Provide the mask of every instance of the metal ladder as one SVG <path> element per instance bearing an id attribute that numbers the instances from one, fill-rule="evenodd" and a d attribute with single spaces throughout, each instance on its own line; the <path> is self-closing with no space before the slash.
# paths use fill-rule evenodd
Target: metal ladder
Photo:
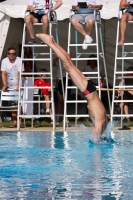
<path id="1" fill-rule="evenodd" d="M 80 47 L 84 44 L 79 44 L 78 41 L 78 33 L 75 29 L 75 44 L 72 44 L 71 41 L 71 22 L 70 22 L 72 14 L 73 15 L 74 9 L 70 10 L 70 16 L 68 34 L 68 52 L 70 55 L 70 49 L 71 47 L 75 47 L 76 51 L 76 57 L 71 59 L 76 62 L 75 64 L 77 68 L 78 66 L 78 61 L 97 60 L 97 66 L 98 70 L 95 74 L 95 76 L 94 78 L 98 79 L 98 86 L 96 87 L 99 93 L 99 97 L 101 98 L 101 90 L 103 90 L 107 91 L 108 98 L 109 104 L 109 112 L 111 112 L 110 95 L 109 96 L 108 86 L 108 82 L 106 66 L 104 54 L 104 51 L 102 37 L 101 22 L 100 11 L 96 9 L 90 9 L 85 9 L 85 12 L 88 10 L 88 13 L 94 13 L 95 21 L 95 27 L 96 39 L 96 43 L 87 44 L 87 46 L 96 48 L 96 51 L 94 52 L 79 52 L 79 47 Z M 63 126 L 65 131 L 65 129 L 67 124 L 66 121 L 67 117 L 75 117 L 75 124 L 77 124 L 77 121 L 78 117 L 88 117 L 88 114 L 78 114 L 78 103 L 87 103 L 87 100 L 79 100 L 77 99 L 78 93 L 78 88 L 75 86 L 68 86 L 68 79 L 69 77 L 67 72 L 66 74 L 66 87 L 64 111 L 64 122 Z M 99 63 L 99 59 L 100 55 L 103 61 L 103 65 L 105 72 L 105 78 L 107 90 L 105 87 L 104 89 L 100 88 L 100 76 Z M 67 90 L 70 89 L 75 89 L 76 91 L 76 100 L 68 100 L 67 97 Z M 75 103 L 75 113 L 70 115 L 67 114 L 67 104 L 70 103 Z M 90 78 L 93 78 L 91 77 L 89 77 L 90 74 L 94 74 L 93 72 L 89 72 L 85 73 L 83 71 L 83 74 L 87 74 L 89 79 Z M 92 55 L 90 54 L 95 54 L 96 56 L 96 58 L 88 58 L 88 55 Z M 100 39 L 101 53 L 99 50 L 99 37 Z M 82 55 L 86 55 L 86 57 L 85 58 L 81 58 Z"/>
<path id="2" fill-rule="evenodd" d="M 114 68 L 114 72 L 113 89 L 112 101 L 111 118 L 111 122 L 112 122 L 114 117 L 117 118 L 117 117 L 121 117 L 121 127 L 123 126 L 123 122 L 122 118 L 128 116 L 133 116 L 133 114 L 129 114 L 127 115 L 123 113 L 123 108 L 121 109 L 121 113 L 119 114 L 115 114 L 114 112 L 116 103 L 118 107 L 118 104 L 126 102 L 132 102 L 133 104 L 133 100 L 123 100 L 123 95 L 121 96 L 121 100 L 116 99 L 115 97 L 115 93 L 120 89 L 122 90 L 122 93 L 128 89 L 129 90 L 133 89 L 133 85 L 127 86 L 119 86 L 119 83 L 121 79 L 126 78 L 128 78 L 124 75 L 128 73 L 133 73 L 132 71 L 125 71 L 125 66 L 126 68 L 125 61 L 132 60 L 133 60 L 133 56 L 128 57 L 127 58 L 128 54 L 133 54 L 133 52 L 131 51 L 127 51 L 126 52 L 125 47 L 129 47 L 129 46 L 133 45 L 133 41 L 132 43 L 125 43 L 121 46 L 118 45 L 119 39 L 120 24 L 121 14 L 126 10 L 122 8 L 123 9 L 119 9 L 118 14 L 117 32 L 116 43 L 115 59 Z M 133 25 L 133 21 L 128 21 L 128 23 L 126 24 Z M 129 78 L 133 78 L 133 75 L 132 77 Z M 120 66 L 121 64 L 121 68 Z"/>
<path id="3" fill-rule="evenodd" d="M 33 45 L 25 44 L 26 38 L 26 24 L 24 23 L 23 33 L 22 46 L 22 50 L 21 54 L 22 62 L 27 61 L 32 61 L 32 72 L 28 73 L 28 72 L 25 73 L 21 71 L 20 76 L 20 85 L 19 104 L 18 108 L 19 110 L 18 119 L 21 117 L 25 119 L 26 118 L 33 118 L 31 119 L 38 117 L 38 118 L 43 117 L 52 117 L 53 119 L 53 130 L 55 130 L 55 113 L 54 98 L 54 94 L 53 87 L 54 89 L 53 82 L 53 67 L 52 63 L 53 59 L 53 53 L 51 48 L 50 48 L 45 44 L 39 44 Z M 49 87 L 51 90 L 51 97 L 50 101 L 40 100 L 41 99 L 35 100 L 33 98 L 29 101 L 30 100 L 23 100 L 21 97 L 21 90 L 22 92 L 25 88 L 22 84 L 22 80 L 24 75 L 32 75 L 33 83 L 34 84 L 35 75 L 39 77 L 40 72 L 34 72 L 34 67 L 36 60 L 38 63 L 43 61 L 45 66 L 45 62 L 49 62 L 50 68 L 49 67 L 49 72 L 45 73 L 41 72 L 41 74 L 46 74 L 48 79 L 50 79 L 51 87 Z M 40 116 L 40 113 L 36 114 L 33 114 L 33 109 L 32 112 L 30 115 L 25 113 L 23 114 L 20 113 L 20 110 L 21 104 L 26 103 L 28 107 L 29 102 L 31 104 L 36 103 L 40 104 L 41 103 L 45 103 L 48 102 L 51 104 L 52 109 L 52 113 L 51 115 L 45 114 L 46 115 L 42 114 Z M 57 16 L 55 11 L 51 11 L 53 12 L 49 12 L 48 16 L 49 20 L 49 35 L 53 34 L 53 32 L 54 32 L 57 43 L 58 41 L 58 27 Z M 27 47 L 31 47 L 32 49 L 32 58 L 24 58 L 24 49 Z M 34 85 L 32 86 L 27 86 L 28 91 L 29 90 L 31 89 L 33 90 L 35 88 Z M 33 26 L 42 26 L 42 23 L 34 23 Z M 44 53 L 37 52 L 38 48 L 42 49 L 42 52 Z M 37 87 L 35 87 L 40 89 L 45 87 Z M 51 14 L 53 18 L 51 21 Z M 33 119 L 32 121 L 32 128 L 33 126 Z M 26 79 L 28 80 L 29 78 L 27 77 Z M 48 87 L 48 86 L 46 87 L 47 89 Z M 54 26 L 54 31 L 53 29 Z"/>

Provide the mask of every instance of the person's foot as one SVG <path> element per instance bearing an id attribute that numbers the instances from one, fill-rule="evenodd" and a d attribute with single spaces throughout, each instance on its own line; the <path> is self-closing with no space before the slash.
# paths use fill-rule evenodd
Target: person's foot
<path id="1" fill-rule="evenodd" d="M 123 45 L 124 43 L 124 39 L 121 39 L 118 44 L 119 45 Z"/>
<path id="2" fill-rule="evenodd" d="M 54 39 L 55 38 L 51 35 L 44 34 L 42 33 L 38 33 L 40 34 L 36 34 L 36 38 L 37 37 L 43 41 L 44 43 L 48 44 L 48 43 L 53 41 Z"/>
<path id="3" fill-rule="evenodd" d="M 31 45 L 35 45 L 36 43 L 35 39 L 33 38 L 31 38 L 28 44 Z"/>
<path id="4" fill-rule="evenodd" d="M 84 37 L 86 38 L 84 39 L 82 49 L 85 50 L 86 50 L 88 46 L 85 44 L 89 44 L 92 43 L 93 39 L 88 35 Z"/>

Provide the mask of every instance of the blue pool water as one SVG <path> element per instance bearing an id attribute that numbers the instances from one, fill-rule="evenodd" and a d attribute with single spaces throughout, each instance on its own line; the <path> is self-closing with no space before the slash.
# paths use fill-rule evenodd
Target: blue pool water
<path id="1" fill-rule="evenodd" d="M 9 132 L 11 133 L 1 132 L 0 135 L 0 199 L 4 200 L 11 199 L 22 199 L 20 200 L 30 199 L 41 200 L 39 199 L 48 200 L 61 199 L 65 200 L 69 199 L 76 200 L 113 200 L 124 199 L 133 200 L 133 132 L 121 133 L 114 133 L 113 138 L 116 142 L 111 144 L 106 142 L 98 144 L 89 143 L 90 135 L 88 132 L 31 132 Z"/>

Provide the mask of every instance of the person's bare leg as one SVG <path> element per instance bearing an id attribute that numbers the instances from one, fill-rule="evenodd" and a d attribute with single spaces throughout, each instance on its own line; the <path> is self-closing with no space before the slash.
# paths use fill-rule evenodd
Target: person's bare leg
<path id="1" fill-rule="evenodd" d="M 127 21 L 132 21 L 133 20 L 133 16 L 132 16 L 128 13 L 124 13 L 122 16 L 120 24 L 120 26 L 121 38 L 118 44 L 119 45 L 123 45 L 125 37 L 126 25 Z"/>
<path id="2" fill-rule="evenodd" d="M 50 109 L 50 102 L 46 102 L 45 105 L 46 103 L 46 110 L 49 109 Z M 46 95 L 45 97 L 45 101 L 50 101 L 49 95 Z"/>
<path id="3" fill-rule="evenodd" d="M 71 78 L 75 84 L 79 89 L 82 93 L 85 89 L 86 91 L 87 84 L 87 80 L 86 78 L 79 69 L 75 66 L 74 66 L 73 62 L 72 62 L 70 57 L 66 51 L 60 46 L 55 42 L 53 36 L 44 34 L 36 34 L 36 37 L 40 38 L 40 39 L 50 47 L 51 47 L 56 54 L 59 58 L 60 59 L 62 60 L 63 64 L 63 65 L 65 69 L 69 74 Z"/>
<path id="4" fill-rule="evenodd" d="M 12 117 L 14 126 L 15 125 L 17 125 L 17 112 L 16 111 L 12 111 Z"/>
<path id="5" fill-rule="evenodd" d="M 124 105 L 124 113 L 127 115 L 129 114 L 128 105 Z M 130 117 L 129 116 L 126 116 L 126 118 L 128 121 Z"/>
<path id="6" fill-rule="evenodd" d="M 42 28 L 42 32 L 46 34 L 48 33 L 49 22 L 48 21 L 48 14 L 47 14 L 43 16 L 41 20 L 42 24 L 43 22 Z"/>
<path id="7" fill-rule="evenodd" d="M 94 24 L 95 22 L 93 18 L 89 18 L 86 22 L 86 31 L 87 35 L 90 35 L 92 30 L 94 26 Z"/>
<path id="8" fill-rule="evenodd" d="M 37 23 L 39 21 L 30 14 L 26 16 L 26 26 L 30 36 L 30 38 L 34 39 L 35 38 L 33 32 L 33 23 Z"/>
<path id="9" fill-rule="evenodd" d="M 78 19 L 74 18 L 72 18 L 71 22 L 74 28 L 84 36 L 88 35 L 87 34 L 87 33 L 84 29 L 82 25 L 79 21 Z"/>

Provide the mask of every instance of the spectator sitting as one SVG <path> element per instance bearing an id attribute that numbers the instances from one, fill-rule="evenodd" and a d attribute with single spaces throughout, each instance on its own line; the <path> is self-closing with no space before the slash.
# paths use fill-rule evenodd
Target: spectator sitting
<path id="1" fill-rule="evenodd" d="M 118 98 L 121 98 L 122 94 L 123 96 L 123 100 L 133 100 L 133 90 L 125 91 L 121 90 L 123 89 L 121 87 L 120 90 L 118 92 Z M 123 78 L 120 83 L 119 86 L 133 86 L 133 77 L 133 73 L 128 73 L 126 76 L 130 76 L 129 77 L 129 78 Z M 127 115 L 129 114 L 128 104 L 130 103 L 127 102 L 121 102 L 119 105 L 119 109 L 118 107 L 115 111 L 115 114 L 119 114 L 121 109 L 122 109 L 123 105 L 124 107 L 124 113 Z M 131 71 L 133 72 L 133 66 L 129 66 L 127 69 L 127 71 Z M 126 116 L 126 121 L 129 122 L 130 122 L 130 118 L 129 116 Z M 131 76 L 132 76 L 131 79 L 130 77 Z"/>
<path id="2" fill-rule="evenodd" d="M 125 44 L 124 43 L 125 35 L 126 25 L 128 21 L 133 21 L 133 8 L 131 9 L 133 2 L 132 0 L 121 0 L 120 3 L 119 7 L 122 8 L 126 8 L 126 12 L 122 14 L 120 25 L 121 38 L 118 44 L 121 45 Z"/>
<path id="3" fill-rule="evenodd" d="M 85 74 L 86 77 L 96 77 L 98 75 L 95 75 L 95 72 L 98 72 L 97 64 L 97 60 L 88 60 L 87 62 L 87 66 L 85 66 L 82 72 L 94 72 L 94 74 Z M 103 83 L 104 76 L 105 78 L 105 73 L 103 68 L 101 66 L 100 69 L 100 75 Z M 98 77 L 97 79 L 93 79 L 91 78 L 91 80 L 97 87 L 98 83 Z M 96 58 L 96 56 L 94 55 L 90 55 L 89 58 Z"/>
<path id="4" fill-rule="evenodd" d="M 22 63 L 21 58 L 16 56 L 16 49 L 14 47 L 10 47 L 9 49 L 8 47 L 7 57 L 2 60 L 1 68 L 2 74 L 2 81 L 3 85 L 2 90 L 5 91 L 8 89 L 6 88 L 18 91 L 19 89 L 19 84 L 20 72 L 22 65 Z M 17 127 L 17 112 L 15 111 L 10 112 L 12 113 L 13 123 L 10 127 L 10 128 L 14 128 Z M 24 128 L 24 126 L 25 125 L 21 124 L 21 117 L 20 120 L 20 128 Z M 16 105 L 16 102 L 10 101 L 11 105 Z M 23 69 L 22 70 L 23 72 Z"/>
<path id="5" fill-rule="evenodd" d="M 83 46 L 81 47 L 85 50 L 87 49 L 87 45 L 85 44 L 91 43 L 93 40 L 90 36 L 92 30 L 95 22 L 94 19 L 94 14 L 74 14 L 72 17 L 71 22 L 75 29 L 81 33 L 84 37 Z M 76 9 L 77 10 L 81 8 L 79 4 L 77 3 L 80 2 L 86 2 L 86 8 L 96 8 L 100 10 L 101 8 L 102 10 L 102 0 L 85 0 L 87 1 L 83 0 L 74 0 L 73 2 L 72 9 Z M 84 22 L 86 23 L 86 31 L 83 27 L 81 23 L 85 23 Z"/>
<path id="6" fill-rule="evenodd" d="M 55 10 L 61 6 L 62 4 L 62 0 L 57 0 L 54 6 L 53 7 L 52 0 L 34 0 L 29 0 L 28 7 L 27 9 L 32 11 L 26 16 L 26 27 L 27 27 L 31 40 L 30 38 L 29 44 L 33 45 L 36 44 L 35 38 L 33 32 L 33 23 L 43 23 L 42 28 L 42 32 L 47 34 L 49 25 L 48 18 L 48 12 L 51 10 Z M 36 10 L 39 9 L 41 10 Z"/>
<path id="7" fill-rule="evenodd" d="M 48 71 L 45 69 L 41 69 L 40 72 L 40 76 L 41 78 L 34 81 L 34 86 L 41 87 L 45 86 L 43 87 L 45 88 L 40 88 L 41 92 L 44 97 L 45 102 L 46 101 L 50 101 L 51 92 L 51 88 L 49 87 L 51 87 L 51 83 L 45 80 L 46 78 L 46 74 L 43 74 Z M 52 114 L 52 111 L 50 107 L 50 102 L 46 102 L 45 105 L 46 105 L 45 108 L 43 103 L 43 108 L 41 110 L 42 115 L 44 113 L 45 113 L 44 111 L 46 106 L 46 115 L 47 114 Z M 41 73 L 42 71 L 42 75 Z"/>

